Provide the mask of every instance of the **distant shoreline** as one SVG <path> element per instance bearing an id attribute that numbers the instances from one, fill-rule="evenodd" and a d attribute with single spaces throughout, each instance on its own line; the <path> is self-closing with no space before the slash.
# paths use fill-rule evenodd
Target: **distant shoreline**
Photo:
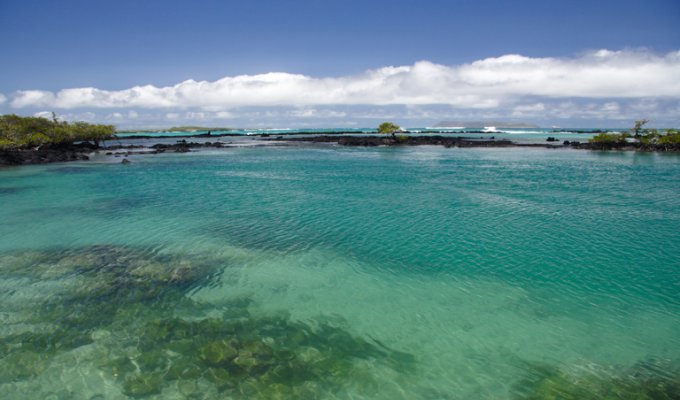
<path id="1" fill-rule="evenodd" d="M 269 140 L 292 142 L 325 143 L 333 143 L 344 146 L 361 146 L 365 147 L 386 146 L 407 146 L 436 145 L 448 148 L 454 147 L 465 148 L 483 147 L 490 148 L 537 148 L 556 149 L 569 148 L 585 150 L 610 150 L 633 151 L 680 151 L 680 148 L 647 150 L 642 149 L 632 143 L 621 146 L 613 145 L 603 149 L 601 145 L 588 142 L 572 141 L 566 140 L 561 142 L 551 136 L 545 143 L 521 143 L 505 139 L 497 139 L 493 136 L 475 138 L 456 136 L 399 136 L 381 135 L 359 136 L 340 136 L 318 135 L 316 136 L 291 138 L 279 137 Z"/>
<path id="2" fill-rule="evenodd" d="M 299 130 L 295 131 L 287 131 L 284 133 L 274 133 L 262 132 L 247 134 L 220 131 L 215 133 L 210 132 L 190 135 L 166 135 L 162 134 L 154 135 L 147 134 L 151 132 L 141 131 L 139 135 L 131 131 L 119 132 L 125 135 L 117 138 L 121 139 L 169 139 L 176 138 L 180 139 L 195 138 L 241 137 L 243 136 L 256 137 L 286 136 L 307 135 L 357 135 L 361 134 L 370 135 L 375 135 L 378 133 L 373 130 L 359 131 L 354 130 L 321 132 L 309 130 Z M 481 130 L 476 128 L 466 129 L 454 129 L 441 128 L 439 129 L 426 129 L 414 131 L 404 130 L 400 134 L 458 134 L 462 135 L 471 134 L 476 134 L 491 135 L 503 133 L 504 132 Z M 612 132 L 611 130 L 601 129 L 550 129 L 545 134 L 573 133 L 576 134 L 595 134 Z"/>
<path id="3" fill-rule="evenodd" d="M 680 147 L 674 146 L 667 147 L 643 148 L 638 143 L 614 144 L 603 145 L 595 143 L 565 140 L 561 142 L 553 137 L 544 143 L 521 143 L 505 139 L 497 139 L 491 133 L 477 138 L 435 135 L 425 136 L 409 136 L 401 134 L 395 136 L 385 135 L 368 135 L 360 136 L 337 133 L 320 135 L 312 132 L 296 132 L 284 135 L 261 134 L 247 136 L 257 140 L 261 140 L 262 144 L 276 142 L 282 145 L 305 144 L 333 144 L 343 146 L 368 147 L 388 147 L 434 145 L 449 148 L 526 148 L 569 149 L 605 151 L 676 152 L 680 152 Z M 0 150 L 0 166 L 13 166 L 50 163 L 57 162 L 90 160 L 89 154 L 98 153 L 118 157 L 139 154 L 158 154 L 168 152 L 188 152 L 196 148 L 227 148 L 235 146 L 219 141 L 190 142 L 186 140 L 197 139 L 243 136 L 235 134 L 204 134 L 189 136 L 144 136 L 126 137 L 125 140 L 159 139 L 177 139 L 177 143 L 169 144 L 158 143 L 146 146 L 132 144 L 99 147 L 89 143 L 55 146 L 45 146 L 35 149 L 11 150 Z"/>

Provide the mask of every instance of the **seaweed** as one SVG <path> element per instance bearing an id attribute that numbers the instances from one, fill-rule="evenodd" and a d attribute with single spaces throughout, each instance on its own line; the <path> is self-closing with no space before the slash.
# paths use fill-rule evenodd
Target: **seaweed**
<path id="1" fill-rule="evenodd" d="M 374 339 L 357 337 L 346 329 L 343 322 L 322 320 L 305 323 L 293 320 L 287 314 L 265 315 L 252 313 L 253 300 L 244 296 L 216 305 L 195 302 L 188 295 L 193 289 L 211 283 L 222 268 L 230 266 L 226 261 L 204 256 L 179 256 L 123 246 L 98 245 L 66 250 L 32 251 L 0 255 L 0 274 L 37 282 L 49 280 L 73 283 L 33 304 L 25 305 L 37 330 L 0 337 L 0 383 L 33 379 L 48 367 L 55 356 L 88 345 L 104 346 L 108 351 L 95 363 L 109 378 L 119 384 L 121 392 L 130 397 L 141 398 L 173 390 L 192 395 L 208 385 L 217 394 L 256 398 L 316 398 L 344 389 L 350 382 L 371 396 L 379 391 L 371 366 L 378 364 L 404 374 L 415 373 L 416 360 L 412 355 L 392 349 Z"/>
<path id="2" fill-rule="evenodd" d="M 527 377 L 516 385 L 514 389 L 515 398 L 525 400 L 571 400 L 608 399 L 654 400 L 671 400 L 680 399 L 680 369 L 676 366 L 666 362 L 645 361 L 638 363 L 627 369 L 604 369 L 581 371 L 574 373 L 569 373 L 552 366 L 540 364 L 529 364 L 529 373 Z"/>
<path id="3" fill-rule="evenodd" d="M 140 328 L 133 328 L 131 334 L 140 338 L 136 348 L 128 350 L 129 355 L 101 366 L 129 385 L 150 381 L 152 376 L 162 376 L 162 386 L 170 385 L 174 381 L 184 382 L 191 381 L 198 385 L 201 380 L 210 382 L 219 392 L 268 396 L 278 392 L 292 396 L 303 388 L 327 391 L 338 390 L 349 381 L 372 380 L 370 373 L 358 367 L 358 361 L 365 360 L 382 363 L 402 372 L 415 371 L 415 360 L 412 356 L 370 343 L 339 328 L 328 326 L 313 327 L 278 316 L 254 317 L 231 319 L 224 316 L 217 318 L 190 320 L 174 317 L 150 321 Z"/>

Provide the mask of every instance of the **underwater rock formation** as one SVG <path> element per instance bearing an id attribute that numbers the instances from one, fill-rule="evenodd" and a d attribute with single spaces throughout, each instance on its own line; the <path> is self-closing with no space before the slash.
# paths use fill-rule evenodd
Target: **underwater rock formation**
<path id="1" fill-rule="evenodd" d="M 221 268 L 228 267 L 226 261 L 208 257 L 170 255 L 132 247 L 97 245 L 68 250 L 30 251 L 0 255 L 0 277 L 38 282 L 54 282 L 55 290 L 34 303 L 22 305 L 26 317 L 24 332 L 0 335 L 0 384 L 39 379 L 42 372 L 54 367 L 61 355 L 93 346 L 103 350 L 90 360 L 126 396 L 137 398 L 169 395 L 178 392 L 189 399 L 198 394 L 211 393 L 217 398 L 227 395 L 251 398 L 319 398 L 341 390 L 349 384 L 361 386 L 368 396 L 378 393 L 372 366 L 381 365 L 398 373 L 412 374 L 415 369 L 415 359 L 412 355 L 393 350 L 375 341 L 354 336 L 344 329 L 326 322 L 307 323 L 291 320 L 287 315 L 256 315 L 251 312 L 252 302 L 249 298 L 238 298 L 219 306 L 194 302 L 188 295 L 192 289 L 211 283 Z"/>
<path id="2" fill-rule="evenodd" d="M 667 363 L 649 362 L 642 362 L 625 371 L 593 370 L 582 370 L 577 373 L 568 373 L 551 366 L 538 364 L 530 364 L 527 369 L 531 372 L 525 380 L 518 383 L 515 388 L 515 398 L 519 400 L 587 400 L 617 399 L 624 400 L 675 400 L 680 399 L 680 369 Z"/>

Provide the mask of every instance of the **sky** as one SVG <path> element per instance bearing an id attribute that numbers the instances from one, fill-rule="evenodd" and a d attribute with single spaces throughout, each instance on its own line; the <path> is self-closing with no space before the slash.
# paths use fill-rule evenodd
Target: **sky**
<path id="1" fill-rule="evenodd" d="M 566 127 L 625 127 L 644 117 L 657 127 L 680 127 L 680 1 L 674 0 L 430 1 L 372 0 L 233 1 L 23 0 L 0 0 L 0 112 L 42 116 L 54 112 L 64 119 L 113 124 L 122 129 L 191 125 L 237 127 L 372 127 L 386 119 L 407 127 L 429 127 L 441 121 L 502 120 Z"/>

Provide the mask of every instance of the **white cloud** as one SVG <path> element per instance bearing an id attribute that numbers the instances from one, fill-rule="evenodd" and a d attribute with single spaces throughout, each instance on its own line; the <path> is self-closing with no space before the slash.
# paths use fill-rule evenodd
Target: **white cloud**
<path id="1" fill-rule="evenodd" d="M 50 107 L 60 109 L 89 108 L 134 108 L 197 109 L 214 112 L 240 107 L 256 106 L 293 106 L 300 107 L 332 105 L 426 105 L 441 104 L 473 109 L 494 109 L 522 97 L 611 99 L 616 98 L 680 98 L 680 51 L 659 55 L 641 51 L 618 51 L 600 50 L 572 58 L 534 58 L 517 55 L 506 55 L 455 66 L 448 66 L 422 61 L 410 66 L 385 67 L 350 76 L 322 78 L 278 72 L 255 75 L 228 76 L 213 82 L 188 80 L 172 86 L 160 87 L 147 85 L 116 91 L 94 88 L 70 88 L 55 92 L 32 90 L 18 91 L 12 95 L 11 106 L 16 108 L 31 107 Z M 540 111 L 516 109 L 517 112 Z"/>
<path id="2" fill-rule="evenodd" d="M 318 110 L 314 108 L 304 108 L 295 110 L 289 112 L 288 115 L 292 117 L 303 118 L 342 118 L 347 116 L 346 112 L 331 110 L 323 109 L 325 110 Z"/>
<path id="3" fill-rule="evenodd" d="M 122 113 L 118 112 L 114 112 L 106 116 L 106 119 L 111 120 L 122 120 L 124 119 L 124 115 Z"/>
<path id="4" fill-rule="evenodd" d="M 220 111 L 215 113 L 215 118 L 220 119 L 230 119 L 235 118 L 235 115 L 233 113 L 226 111 Z"/>
<path id="5" fill-rule="evenodd" d="M 621 105 L 616 102 L 596 102 L 578 103 L 571 101 L 547 106 L 543 116 L 553 117 L 563 119 L 583 119 L 606 120 L 614 120 L 629 119 L 633 116 L 638 115 L 632 110 L 625 110 Z"/>
<path id="6" fill-rule="evenodd" d="M 209 114 L 205 112 L 186 112 L 184 115 L 184 119 L 191 120 L 204 120 L 208 118 Z"/>
<path id="7" fill-rule="evenodd" d="M 647 113 L 651 112 L 655 110 L 659 107 L 658 101 L 651 99 L 641 99 L 635 103 L 630 106 L 631 109 L 642 113 Z"/>
<path id="8" fill-rule="evenodd" d="M 540 115 L 541 113 L 545 112 L 546 108 L 544 103 L 540 102 L 540 103 L 529 104 L 521 105 L 514 107 L 512 114 L 513 117 L 523 117 Z"/>
<path id="9" fill-rule="evenodd" d="M 57 120 L 62 121 L 87 121 L 91 122 L 96 120 L 98 118 L 97 114 L 93 112 L 88 111 L 86 112 L 58 114 L 55 113 Z M 41 111 L 33 114 L 36 117 L 46 118 L 47 119 L 52 120 L 53 116 L 53 111 Z M 114 114 L 110 114 L 105 117 L 106 119 L 110 119 L 114 118 Z"/>
<path id="10" fill-rule="evenodd" d="M 7 99 L 6 96 L 1 93 L 0 94 L 0 105 L 1 105 L 6 102 Z"/>
<path id="11" fill-rule="evenodd" d="M 35 117 L 42 118 L 52 120 L 53 116 L 52 112 L 46 111 L 40 111 L 42 112 L 37 112 L 32 115 Z"/>
<path id="12" fill-rule="evenodd" d="M 315 109 L 302 109 L 298 110 L 295 110 L 291 112 L 291 116 L 308 118 L 317 116 L 317 110 Z"/>
<path id="13" fill-rule="evenodd" d="M 11 104 L 14 108 L 50 106 L 54 106 L 56 99 L 54 94 L 48 91 L 32 90 L 26 90 L 24 91 L 19 91 L 14 94 Z"/>
<path id="14" fill-rule="evenodd" d="M 97 117 L 96 113 L 92 112 L 82 112 L 84 113 L 77 114 L 70 118 L 68 118 L 68 120 L 89 121 L 94 121 Z"/>
<path id="15" fill-rule="evenodd" d="M 621 109 L 618 103 L 614 102 L 608 102 L 604 104 L 603 104 L 601 108 L 602 112 L 614 114 L 618 114 L 619 113 Z"/>

